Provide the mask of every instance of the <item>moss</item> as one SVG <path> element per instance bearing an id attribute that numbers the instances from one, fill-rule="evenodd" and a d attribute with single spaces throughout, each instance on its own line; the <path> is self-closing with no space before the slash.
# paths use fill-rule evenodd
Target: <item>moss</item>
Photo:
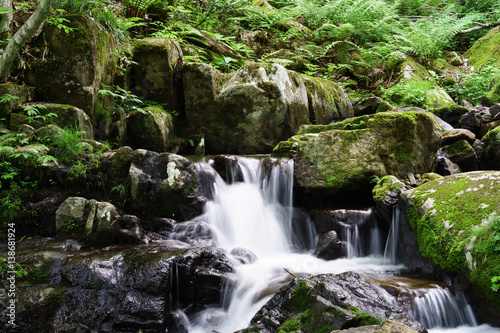
<path id="1" fill-rule="evenodd" d="M 33 332 L 52 332 L 54 327 L 53 328 L 52 320 L 55 316 L 56 312 L 62 305 L 65 291 L 63 290 L 54 290 L 48 294 L 42 302 L 38 304 L 29 304 L 25 306 L 26 309 L 29 315 L 26 319 L 28 326 L 28 331 Z"/>
<path id="2" fill-rule="evenodd" d="M 492 130 L 488 131 L 488 132 L 482 139 L 483 142 L 488 144 L 488 143 L 496 145 L 500 145 L 500 126 L 498 127 L 497 127 Z"/>
<path id="3" fill-rule="evenodd" d="M 495 212 L 500 212 L 500 203 L 497 196 L 500 191 L 500 172 L 472 172 L 442 178 L 426 183 L 405 195 L 409 203 L 408 212 L 410 223 L 414 229 L 418 246 L 423 257 L 450 274 L 469 274 L 471 283 L 477 288 L 478 293 L 495 304 L 500 310 L 500 299 L 490 292 L 491 278 L 497 274 L 500 263 L 500 253 L 490 251 L 481 251 L 478 244 L 491 242 L 495 233 L 485 233 L 477 234 L 478 226 L 486 223 L 484 219 Z"/>
<path id="4" fill-rule="evenodd" d="M 374 188 L 373 187 L 372 194 L 375 201 L 379 201 L 380 200 L 389 193 L 392 192 L 397 191 L 404 187 L 404 184 L 399 181 L 396 177 L 392 176 L 385 176 L 379 180 Z"/>
<path id="5" fill-rule="evenodd" d="M 463 153 L 467 153 L 474 152 L 474 151 L 470 144 L 465 140 L 459 140 L 446 147 L 446 152 L 451 156 L 455 156 L 459 155 Z"/>
<path id="6" fill-rule="evenodd" d="M 486 93 L 485 92 L 484 99 L 486 99 L 488 103 L 488 104 L 492 105 L 498 103 L 500 103 L 500 77 L 499 77 L 495 79 L 496 82 L 491 90 Z"/>
<path id="7" fill-rule="evenodd" d="M 421 181 L 422 179 L 422 183 L 427 183 L 427 182 L 435 180 L 444 177 L 436 173 L 426 173 L 422 176 Z"/>
<path id="8" fill-rule="evenodd" d="M 456 105 L 449 105 L 451 106 L 446 106 L 438 108 L 433 108 L 429 109 L 430 112 L 443 119 L 445 119 L 450 116 L 453 115 L 461 115 L 466 113 L 470 111 L 466 108 L 462 106 Z"/>
<path id="9" fill-rule="evenodd" d="M 464 52 L 464 57 L 468 58 L 468 65 L 473 67 L 477 69 L 491 61 L 493 61 L 492 66 L 500 66 L 500 28 L 498 27 L 491 30 L 488 34 L 476 41 L 470 49 L 465 53 Z"/>
<path id="10" fill-rule="evenodd" d="M 310 306 L 311 302 L 309 295 L 311 290 L 311 286 L 303 279 L 292 292 L 290 298 L 290 303 L 293 310 L 298 311 L 304 311 Z"/>
<path id="11" fill-rule="evenodd" d="M 361 313 L 359 309 L 355 307 L 348 308 L 354 316 L 354 318 L 348 321 L 343 327 L 343 329 L 348 329 L 346 328 L 365 326 L 374 325 L 378 325 L 382 323 L 382 320 L 371 315 L 367 313 Z"/>

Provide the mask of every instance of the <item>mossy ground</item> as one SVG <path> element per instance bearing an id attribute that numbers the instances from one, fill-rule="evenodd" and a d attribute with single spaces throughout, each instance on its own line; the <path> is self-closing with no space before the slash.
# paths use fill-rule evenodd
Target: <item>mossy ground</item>
<path id="1" fill-rule="evenodd" d="M 500 253 L 496 251 L 485 251 L 485 245 L 494 242 L 495 232 L 480 232 L 489 224 L 488 219 L 491 215 L 500 213 L 500 202 L 497 197 L 500 192 L 500 172 L 473 172 L 438 179 L 425 184 L 405 195 L 409 203 L 408 212 L 410 222 L 415 232 L 420 251 L 423 257 L 450 274 L 468 274 L 471 282 L 480 294 L 500 308 L 500 297 L 491 291 L 491 278 L 500 274 Z"/>

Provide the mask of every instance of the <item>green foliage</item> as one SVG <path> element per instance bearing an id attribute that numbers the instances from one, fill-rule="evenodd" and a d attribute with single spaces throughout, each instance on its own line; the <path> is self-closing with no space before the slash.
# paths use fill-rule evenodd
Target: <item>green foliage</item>
<path id="1" fill-rule="evenodd" d="M 5 191 L 0 197 L 0 224 L 3 229 L 8 223 L 13 221 L 16 216 L 24 210 L 24 208 L 22 204 L 22 200 L 17 196 L 10 192 Z"/>
<path id="2" fill-rule="evenodd" d="M 47 109 L 44 105 L 38 104 L 34 104 L 36 105 L 28 105 L 23 107 L 23 111 L 27 114 L 27 117 L 28 123 L 32 123 L 34 121 L 41 121 L 45 123 L 49 123 L 50 122 L 52 118 L 56 118 L 57 114 L 53 113 L 49 113 L 43 114 L 43 112 L 47 111 Z"/>
<path id="3" fill-rule="evenodd" d="M 17 262 L 13 263 L 14 267 L 13 267 L 8 263 L 7 258 L 3 257 L 0 257 L 0 276 L 2 279 L 6 277 L 6 274 L 10 271 L 16 272 L 15 273 L 16 277 L 19 278 L 23 278 L 27 276 L 28 274 L 27 270 L 19 263 Z"/>
<path id="4" fill-rule="evenodd" d="M 427 63 L 440 56 L 443 49 L 449 46 L 456 33 L 466 27 L 473 21 L 477 19 L 478 16 L 470 15 L 460 18 L 453 15 L 448 15 L 429 20 L 425 19 L 414 21 L 407 21 L 406 25 L 400 28 L 396 27 L 392 28 L 396 45 L 404 52 L 408 52 Z"/>
<path id="5" fill-rule="evenodd" d="M 71 22 L 67 19 L 62 17 L 56 16 L 49 16 L 45 21 L 46 23 L 54 26 L 59 29 L 64 31 L 67 34 L 74 30 L 75 30 L 75 28 L 71 28 L 64 23 L 68 23 Z"/>
<path id="6" fill-rule="evenodd" d="M 388 89 L 382 89 L 384 92 L 384 98 L 388 100 L 392 104 L 403 106 L 408 106 L 425 107 L 426 95 L 427 90 L 433 87 L 432 82 L 426 81 L 413 80 L 409 82 L 403 81 Z"/>
<path id="7" fill-rule="evenodd" d="M 145 113 L 145 111 L 141 108 L 147 106 L 144 101 L 134 94 L 118 86 L 112 87 L 106 87 L 98 92 L 101 96 L 110 96 L 114 98 L 116 108 L 121 108 L 127 113 L 134 111 Z"/>
<path id="8" fill-rule="evenodd" d="M 60 135 L 54 136 L 51 140 L 50 144 L 55 148 L 55 156 L 59 161 L 63 162 L 74 161 L 81 157 L 86 150 L 85 146 L 82 143 L 82 139 L 85 132 L 81 131 L 75 125 L 75 127 L 64 129 Z"/>
<path id="9" fill-rule="evenodd" d="M 20 100 L 21 99 L 17 96 L 14 96 L 10 94 L 4 94 L 0 96 L 0 103 L 3 104 L 9 103 L 13 101 L 16 102 Z"/>
<path id="10" fill-rule="evenodd" d="M 484 94 L 490 90 L 493 85 L 496 78 L 500 76 L 500 68 L 489 64 L 484 66 L 473 72 L 465 73 L 459 73 L 457 84 L 456 86 L 442 86 L 454 100 L 457 103 L 461 103 L 464 99 L 474 104 L 480 104 L 481 98 Z"/>

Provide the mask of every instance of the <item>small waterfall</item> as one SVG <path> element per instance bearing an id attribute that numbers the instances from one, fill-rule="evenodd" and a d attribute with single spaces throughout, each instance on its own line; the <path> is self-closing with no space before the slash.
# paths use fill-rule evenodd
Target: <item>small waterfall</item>
<path id="1" fill-rule="evenodd" d="M 408 312 L 412 317 L 419 321 L 427 328 L 453 328 L 464 325 L 477 326 L 477 321 L 470 305 L 469 305 L 462 292 L 458 291 L 452 294 L 449 289 L 435 285 L 433 289 L 425 289 L 423 295 L 419 295 L 415 298 L 413 308 Z"/>
<path id="2" fill-rule="evenodd" d="M 400 210 L 397 206 L 393 208 L 392 222 L 387 240 L 384 253 L 384 265 L 395 265 L 400 263 L 399 254 L 399 242 Z"/>
<path id="3" fill-rule="evenodd" d="M 382 254 L 382 245 L 384 242 L 384 236 L 378 225 L 378 222 L 372 210 L 373 209 L 363 210 L 342 210 L 344 209 L 335 211 L 336 222 L 340 227 L 340 239 L 345 243 L 346 249 L 346 258 L 356 258 L 368 256 L 377 256 Z"/>

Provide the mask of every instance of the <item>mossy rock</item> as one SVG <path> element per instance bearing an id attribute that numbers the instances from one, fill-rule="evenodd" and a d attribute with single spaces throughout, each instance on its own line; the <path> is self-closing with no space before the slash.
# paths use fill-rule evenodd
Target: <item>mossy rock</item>
<path id="1" fill-rule="evenodd" d="M 184 66 L 183 75 L 187 131 L 192 138 L 198 139 L 203 135 L 205 142 L 206 152 L 211 154 L 228 153 L 244 154 L 269 153 L 278 142 L 295 134 L 301 125 L 309 122 L 309 113 L 306 87 L 297 73 L 286 70 L 283 66 L 275 64 L 249 64 L 242 67 L 232 75 L 224 75 L 206 64 L 190 63 Z"/>
<path id="2" fill-rule="evenodd" d="M 98 24 L 84 16 L 70 15 L 62 17 L 69 21 L 64 24 L 73 29 L 69 34 L 53 25 L 45 24 L 41 36 L 33 41 L 33 45 L 43 45 L 47 43 L 48 50 L 52 56 L 38 59 L 32 62 L 25 78 L 28 83 L 36 87 L 37 98 L 43 101 L 72 105 L 82 109 L 94 123 L 97 118 L 99 103 L 98 91 L 104 85 L 112 85 L 116 68 L 115 46 L 111 35 L 100 28 Z"/>
<path id="3" fill-rule="evenodd" d="M 436 153 L 440 146 L 441 140 L 440 127 L 431 114 L 423 112 L 410 112 L 384 112 L 369 116 L 363 116 L 328 125 L 311 125 L 302 127 L 297 135 L 278 144 L 273 151 L 275 155 L 291 157 L 295 162 L 295 169 L 294 176 L 296 184 L 307 191 L 335 194 L 345 190 L 359 189 L 367 186 L 372 176 L 382 177 L 389 174 L 401 177 L 406 177 L 407 173 L 420 174 L 433 171 L 436 160 Z"/>
<path id="4" fill-rule="evenodd" d="M 497 197 L 500 192 L 500 171 L 478 171 L 449 176 L 430 181 L 412 190 L 404 192 L 402 196 L 406 206 L 410 223 L 415 233 L 416 239 L 421 255 L 427 260 L 449 274 L 463 274 L 467 276 L 479 295 L 493 303 L 500 309 L 500 299 L 491 289 L 491 277 L 500 275 L 500 253 L 494 250 L 495 238 L 500 231 L 500 221 L 496 224 L 498 229 L 494 229 L 493 218 L 496 213 L 497 219 L 500 211 L 500 202 Z"/>
<path id="5" fill-rule="evenodd" d="M 500 169 L 500 127 L 497 127 L 490 131 L 482 138 L 482 142 L 486 144 L 485 151 L 484 162 L 486 167 L 489 169 L 498 170 Z"/>
<path id="6" fill-rule="evenodd" d="M 445 107 L 433 108 L 429 109 L 430 113 L 431 112 L 455 128 L 460 127 L 460 123 L 459 121 L 461 116 L 469 112 L 469 110 L 465 107 L 456 105 L 443 106 Z"/>
<path id="7" fill-rule="evenodd" d="M 305 85 L 307 93 L 309 109 L 309 119 L 311 123 L 320 125 L 321 124 L 328 124 L 334 120 L 340 120 L 353 117 L 353 110 L 352 105 L 341 87 L 336 83 L 328 80 L 302 75 L 302 80 Z"/>
<path id="8" fill-rule="evenodd" d="M 475 42 L 471 48 L 465 53 L 464 52 L 464 57 L 468 58 L 468 65 L 474 67 L 474 69 L 478 69 L 482 66 L 489 64 L 493 66 L 500 66 L 500 27 L 496 27 L 487 34 Z"/>
<path id="9" fill-rule="evenodd" d="M 182 112 L 181 89 L 181 78 L 180 76 L 183 53 L 179 44 L 174 40 L 163 38 L 146 38 L 138 41 L 133 48 L 133 61 L 135 62 L 134 69 L 135 83 L 132 91 L 137 95 L 145 99 L 154 101 L 160 103 L 165 103 L 168 110 Z"/>
<path id="10" fill-rule="evenodd" d="M 133 148 L 139 149 L 139 148 L 152 150 L 158 152 L 163 152 L 170 148 L 170 143 L 175 141 L 174 131 L 173 116 L 162 108 L 158 106 L 145 107 L 140 111 L 134 111 L 127 119 L 127 133 L 126 142 Z"/>
<path id="11" fill-rule="evenodd" d="M 500 102 L 500 76 L 499 76 L 494 79 L 494 85 L 491 90 L 486 93 L 485 94 L 481 99 L 482 104 L 490 106 Z"/>

